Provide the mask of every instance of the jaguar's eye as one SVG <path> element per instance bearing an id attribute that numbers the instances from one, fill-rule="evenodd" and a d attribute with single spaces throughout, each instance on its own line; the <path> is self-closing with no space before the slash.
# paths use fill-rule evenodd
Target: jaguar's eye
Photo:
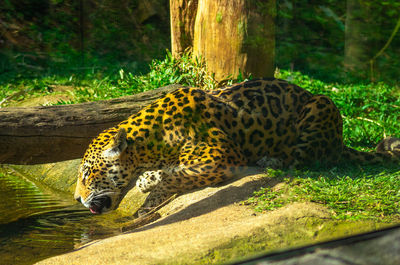
<path id="1" fill-rule="evenodd" d="M 82 171 L 82 182 L 84 185 L 86 181 L 89 176 L 90 172 L 87 168 L 83 170 Z"/>

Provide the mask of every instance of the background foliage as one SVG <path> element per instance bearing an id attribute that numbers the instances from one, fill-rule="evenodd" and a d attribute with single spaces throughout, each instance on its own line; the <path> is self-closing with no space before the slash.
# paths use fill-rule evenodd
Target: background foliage
<path id="1" fill-rule="evenodd" d="M 353 80 L 349 74 L 343 71 L 343 66 L 345 42 L 345 31 L 348 1 L 337 1 L 333 0 L 311 1 L 299 0 L 301 1 L 278 0 L 278 14 L 276 23 L 277 41 L 276 62 L 279 67 L 287 69 L 298 70 L 328 81 L 336 81 L 344 79 Z M 360 37 L 364 38 L 367 57 L 372 58 L 385 44 L 395 27 L 400 15 L 400 2 L 395 0 L 383 1 L 368 0 L 358 2 L 365 6 L 367 15 L 361 18 L 365 26 Z M 400 80 L 397 73 L 400 67 L 400 32 L 382 56 L 378 58 L 375 69 L 379 79 L 389 82 L 396 82 Z M 362 74 L 363 80 L 368 79 L 368 72 Z"/>
<path id="2" fill-rule="evenodd" d="M 169 45 L 169 19 L 168 0 L 155 0 L 147 1 L 129 0 L 106 0 L 102 1 L 90 0 L 4 0 L 0 4 L 0 79 L 15 78 L 18 73 L 29 75 L 84 73 L 111 71 L 117 71 L 123 67 L 133 71 L 140 71 L 147 70 L 146 65 L 151 59 L 164 57 L 165 50 Z"/>
<path id="3" fill-rule="evenodd" d="M 162 59 L 165 55 L 165 51 L 170 45 L 170 38 L 168 0 L 151 0 L 147 1 L 131 0 L 5 0 L 0 2 L 0 82 L 16 78 L 47 74 L 82 74 L 98 72 L 117 72 L 122 68 L 126 71 L 137 73 L 148 71 L 148 63 L 153 59 Z M 367 70 L 359 75 L 353 76 L 343 70 L 346 18 L 348 12 L 346 3 L 353 0 L 344 1 L 324 0 L 320 1 L 298 0 L 277 0 L 276 35 L 276 65 L 280 68 L 299 71 L 329 81 L 369 80 L 369 74 Z M 371 58 L 383 47 L 392 33 L 400 16 L 400 2 L 396 0 L 388 0 L 382 1 L 368 0 L 359 2 L 365 9 L 366 15 L 362 18 L 365 55 Z M 400 38 L 398 34 L 382 55 L 378 57 L 374 67 L 376 80 L 395 83 L 399 81 L 400 55 Z"/>

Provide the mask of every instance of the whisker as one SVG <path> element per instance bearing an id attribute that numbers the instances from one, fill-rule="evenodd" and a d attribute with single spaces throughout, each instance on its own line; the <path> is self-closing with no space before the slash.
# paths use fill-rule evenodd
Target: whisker
<path id="1" fill-rule="evenodd" d="M 100 197 L 110 195 L 112 195 L 116 193 L 115 191 L 108 190 L 104 190 L 99 192 L 94 196 L 96 197 Z"/>

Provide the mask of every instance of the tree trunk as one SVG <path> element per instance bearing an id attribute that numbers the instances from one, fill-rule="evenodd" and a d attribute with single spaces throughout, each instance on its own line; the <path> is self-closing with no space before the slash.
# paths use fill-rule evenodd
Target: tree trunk
<path id="1" fill-rule="evenodd" d="M 170 12 L 171 34 L 171 47 L 172 55 L 177 58 L 188 48 L 193 47 L 194 31 L 194 26 L 196 15 L 197 10 L 198 0 L 170 0 Z"/>
<path id="2" fill-rule="evenodd" d="M 369 53 L 370 38 L 368 33 L 370 32 L 368 28 L 370 26 L 367 22 L 368 14 L 368 7 L 358 0 L 347 0 L 347 4 L 345 28 L 345 46 L 344 67 L 345 71 L 357 77 L 367 77 L 368 61 L 371 56 Z"/>
<path id="3" fill-rule="evenodd" d="M 193 46 L 193 55 L 202 57 L 206 62 L 209 71 L 215 74 L 216 80 L 222 81 L 229 76 L 235 78 L 241 73 L 246 77 L 251 74 L 255 77 L 272 77 L 274 73 L 274 58 L 275 38 L 274 19 L 276 11 L 275 0 L 234 0 L 215 0 L 211 1 L 203 0 L 194 1 L 184 0 L 170 0 L 171 12 L 172 51 L 174 55 L 182 51 L 187 47 Z M 192 6 L 185 11 L 183 7 L 188 6 L 191 2 Z M 192 23 L 195 16 L 195 24 Z"/>
<path id="4" fill-rule="evenodd" d="M 215 74 L 215 78 L 220 81 L 225 79 L 229 76 L 236 78 L 240 72 L 245 76 L 251 74 L 255 77 L 272 77 L 274 73 L 274 53 L 275 39 L 274 32 L 275 0 L 262 1 L 246 0 L 239 0 L 235 1 L 227 0 L 217 0 L 213 1 L 199 0 L 199 3 L 195 26 L 195 36 L 193 50 L 195 56 L 202 56 L 206 60 L 208 69 Z"/>
<path id="5" fill-rule="evenodd" d="M 78 158 L 82 157 L 86 149 L 92 138 L 96 137 L 101 131 L 117 124 L 138 111 L 155 100 L 162 97 L 168 93 L 181 86 L 177 85 L 173 85 L 117 99 L 71 105 L 31 107 L 27 108 L 17 107 L 0 109 L 0 163 L 17 164 L 37 164 L 55 162 Z"/>

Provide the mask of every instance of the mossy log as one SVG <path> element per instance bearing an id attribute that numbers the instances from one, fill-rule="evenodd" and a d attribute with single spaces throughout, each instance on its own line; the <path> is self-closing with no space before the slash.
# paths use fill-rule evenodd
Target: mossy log
<path id="1" fill-rule="evenodd" d="M 179 85 L 168 86 L 126 97 L 115 99 L 71 105 L 43 106 L 22 108 L 24 107 L 16 107 L 0 109 L 0 163 L 5 164 L 40 164 L 68 160 L 82 157 L 86 149 L 92 138 L 96 137 L 101 131 L 117 124 L 131 115 L 137 112 L 150 103 L 179 87 Z"/>

